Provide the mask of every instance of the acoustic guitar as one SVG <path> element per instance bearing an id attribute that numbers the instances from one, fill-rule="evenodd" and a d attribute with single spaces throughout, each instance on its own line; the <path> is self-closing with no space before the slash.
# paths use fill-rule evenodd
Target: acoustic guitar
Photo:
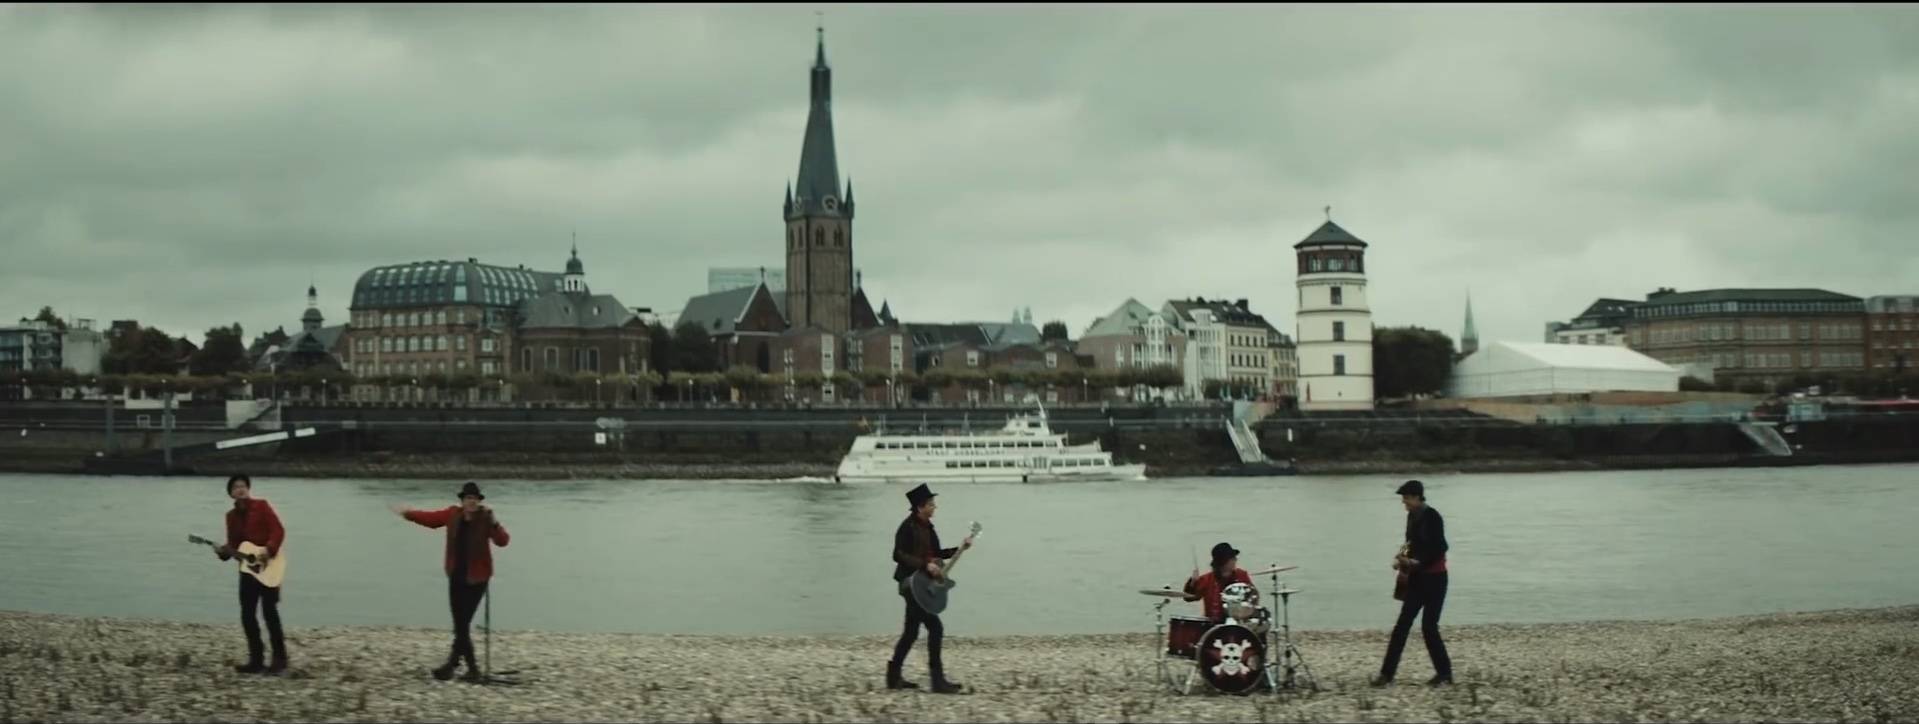
<path id="1" fill-rule="evenodd" d="M 284 578 L 286 565 L 286 551 L 283 545 L 278 555 L 268 558 L 266 548 L 247 541 L 242 541 L 233 555 L 237 560 L 240 573 L 253 577 L 268 588 L 279 588 Z M 211 540 L 194 535 L 188 535 L 189 543 L 202 544 L 217 550 L 222 545 Z"/>
<path id="2" fill-rule="evenodd" d="M 928 613 L 936 615 L 942 612 L 947 606 L 948 593 L 956 584 L 949 574 L 968 547 L 963 544 L 960 550 L 943 564 L 941 577 L 935 578 L 927 574 L 923 569 L 915 571 L 908 580 L 908 587 L 920 607 Z M 965 542 L 970 543 L 980 534 L 982 527 L 979 522 L 972 522 Z"/>

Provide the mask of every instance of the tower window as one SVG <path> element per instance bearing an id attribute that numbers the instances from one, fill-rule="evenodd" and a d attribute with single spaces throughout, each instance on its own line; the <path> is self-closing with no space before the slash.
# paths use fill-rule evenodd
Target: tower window
<path id="1" fill-rule="evenodd" d="M 836 228 L 833 235 L 835 244 L 835 247 L 844 247 L 843 230 Z"/>
<path id="2" fill-rule="evenodd" d="M 1345 323 L 1342 321 L 1337 321 L 1333 323 L 1333 341 L 1345 341 Z"/>
<path id="3" fill-rule="evenodd" d="M 1330 288 L 1330 304 L 1336 306 L 1343 305 L 1343 291 L 1342 287 L 1334 286 Z"/>
<path id="4" fill-rule="evenodd" d="M 1344 376 L 1346 373 L 1346 357 L 1342 354 L 1336 354 L 1333 359 L 1334 363 L 1334 370 L 1333 374 L 1336 376 Z"/>
<path id="5" fill-rule="evenodd" d="M 816 247 L 824 247 L 824 229 L 816 227 L 814 231 L 813 240 L 813 245 Z"/>
<path id="6" fill-rule="evenodd" d="M 1318 272 L 1322 270 L 1322 261 L 1320 257 L 1316 256 L 1309 257 L 1309 271 L 1314 272 Z"/>

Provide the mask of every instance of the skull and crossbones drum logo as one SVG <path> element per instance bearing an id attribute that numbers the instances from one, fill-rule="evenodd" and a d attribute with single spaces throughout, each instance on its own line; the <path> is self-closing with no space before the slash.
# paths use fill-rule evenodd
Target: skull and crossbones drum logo
<path id="1" fill-rule="evenodd" d="M 1218 691 L 1237 694 L 1249 693 L 1257 686 L 1263 674 L 1264 656 L 1264 643 L 1257 634 L 1245 626 L 1229 623 L 1213 627 L 1200 638 L 1197 647 L 1199 673 L 1206 682 Z"/>

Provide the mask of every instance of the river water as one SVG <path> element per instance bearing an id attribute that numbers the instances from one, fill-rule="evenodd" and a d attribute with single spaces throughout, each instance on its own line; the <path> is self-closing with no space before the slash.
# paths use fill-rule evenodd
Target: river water
<path id="1" fill-rule="evenodd" d="M 1698 617 L 1919 603 L 1919 577 L 1910 576 L 1913 521 L 1919 520 L 1919 465 L 1434 476 L 1425 478 L 1432 505 L 1445 515 L 1452 582 L 1444 620 L 1459 623 Z M 508 629 L 735 634 L 832 634 L 896 632 L 902 607 L 889 576 L 892 534 L 905 513 L 904 486 L 781 482 L 496 481 L 483 485 L 513 543 L 497 552 L 493 617 Z M 1300 566 L 1281 580 L 1297 589 L 1291 617 L 1300 628 L 1383 628 L 1395 614 L 1388 563 L 1404 528 L 1394 477 L 1299 477 L 1266 479 L 1175 479 L 1113 483 L 944 485 L 936 521 L 948 545 L 955 545 L 972 519 L 986 531 L 958 568 L 947 624 L 956 635 L 1150 632 L 1153 600 L 1135 590 L 1177 585 L 1216 541 L 1233 542 L 1249 570 L 1272 561 Z M 0 610 L 224 622 L 236 618 L 235 573 L 185 536 L 223 537 L 223 480 L 0 475 Z M 386 510 L 389 501 L 432 508 L 455 503 L 456 481 L 260 479 L 254 491 L 275 505 L 289 530 L 283 616 L 289 625 L 383 624 L 443 627 L 447 620 L 441 533 L 404 522 Z M 1197 615 L 1197 604 L 1179 603 L 1167 612 Z"/>

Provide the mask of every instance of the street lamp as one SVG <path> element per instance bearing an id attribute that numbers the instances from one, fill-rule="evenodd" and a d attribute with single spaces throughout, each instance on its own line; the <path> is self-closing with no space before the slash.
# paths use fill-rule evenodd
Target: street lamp
<path id="1" fill-rule="evenodd" d="M 596 393 L 595 402 L 597 407 L 601 401 L 601 388 L 602 380 L 598 378 L 595 379 Z"/>
<path id="2" fill-rule="evenodd" d="M 414 392 L 410 396 L 416 402 L 421 401 L 418 379 L 416 378 L 410 378 L 410 386 Z"/>
<path id="3" fill-rule="evenodd" d="M 503 378 L 497 378 L 498 389 L 497 402 L 506 403 L 505 391 L 506 383 Z"/>
<path id="4" fill-rule="evenodd" d="M 328 383 L 327 379 L 323 377 L 322 379 L 321 400 L 323 407 L 327 401 Z"/>
<path id="5" fill-rule="evenodd" d="M 1082 395 L 1082 404 L 1090 403 L 1090 390 L 1088 378 L 1083 376 L 1082 379 L 1082 386 L 1083 390 Z"/>

